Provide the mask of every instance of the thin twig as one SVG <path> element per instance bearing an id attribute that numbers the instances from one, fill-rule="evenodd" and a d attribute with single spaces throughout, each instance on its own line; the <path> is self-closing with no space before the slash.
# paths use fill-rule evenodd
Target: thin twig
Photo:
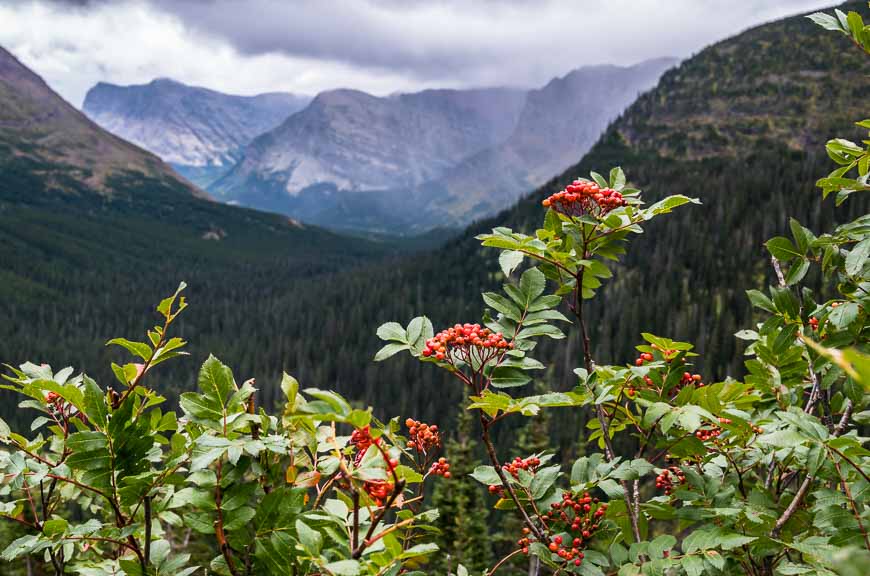
<path id="1" fill-rule="evenodd" d="M 776 522 L 770 533 L 770 538 L 778 538 L 783 527 L 794 514 L 797 510 L 807 493 L 814 480 L 813 474 L 808 474 L 789 505 L 783 514 Z M 832 433 L 832 437 L 837 437 L 844 432 L 852 413 L 853 407 L 851 400 L 848 400 L 845 409 L 840 421 Z"/>

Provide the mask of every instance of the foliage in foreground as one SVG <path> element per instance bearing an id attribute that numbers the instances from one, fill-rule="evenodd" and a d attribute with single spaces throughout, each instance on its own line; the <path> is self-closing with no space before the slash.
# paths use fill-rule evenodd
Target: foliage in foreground
<path id="1" fill-rule="evenodd" d="M 870 454 L 854 425 L 866 422 L 870 364 L 866 355 L 870 265 L 870 215 L 818 235 L 792 220 L 792 238 L 778 237 L 766 243 L 780 283 L 748 296 L 766 320 L 736 336 L 750 342 L 745 381 L 706 382 L 691 370 L 692 345 L 645 333 L 636 359 L 619 367 L 594 364 L 583 310 L 624 250 L 625 242 L 650 220 L 694 201 L 675 195 L 647 207 L 617 167 L 606 178 L 595 173 L 547 199 L 544 226 L 529 236 L 502 227 L 480 237 L 483 245 L 500 249 L 505 292 L 482 295 L 492 312 L 479 323 L 458 323 L 437 333 L 426 317 L 380 326 L 377 334 L 387 342 L 376 361 L 404 352 L 450 373 L 463 385 L 489 461 L 470 474 L 497 498 L 496 513 L 519 517 L 516 549 L 487 570 L 490 575 L 518 556 L 535 557 L 551 573 L 606 574 L 861 574 L 870 566 L 867 491 L 870 486 Z M 28 363 L 10 372 L 5 386 L 27 397 L 20 406 L 38 411 L 28 438 L 0 423 L 0 440 L 11 449 L 0 454 L 2 514 L 28 532 L 3 549 L 4 560 L 41 556 L 60 574 L 191 574 L 198 570 L 180 549 L 187 530 L 212 539 L 216 553 L 208 568 L 218 574 L 425 574 L 427 559 L 437 552 L 433 524 L 439 513 L 423 505 L 424 483 L 436 474 L 450 482 L 451 465 L 439 457 L 440 430 L 414 420 L 379 422 L 335 393 L 300 387 L 290 375 L 280 383 L 287 402 L 279 415 L 257 410 L 254 382 L 237 383 L 229 369 L 212 356 L 201 367 L 198 391 L 181 395 L 181 413 L 161 410 L 162 398 L 146 384 L 159 365 L 183 353 L 184 341 L 171 335 L 172 324 L 187 305 L 180 290 L 157 306 L 163 322 L 149 331 L 146 343 L 115 338 L 136 360 L 112 367 L 120 387 L 104 389 L 86 375 Z M 587 455 L 564 467 L 548 451 L 501 457 L 490 431 L 511 416 L 535 417 L 549 409 L 591 410 Z M 532 355 L 540 339 L 565 337 L 558 325 L 570 320 L 556 309 L 565 301 L 580 335 L 576 386 L 568 392 L 514 396 L 510 391 L 527 385 L 543 366 Z M 841 201 L 868 188 L 868 147 L 840 140 L 829 143 L 828 152 L 841 167 L 818 184 Z M 852 36 L 866 50 L 869 33 L 856 13 L 813 18 Z M 811 272 L 823 279 L 820 293 L 801 285 Z"/>

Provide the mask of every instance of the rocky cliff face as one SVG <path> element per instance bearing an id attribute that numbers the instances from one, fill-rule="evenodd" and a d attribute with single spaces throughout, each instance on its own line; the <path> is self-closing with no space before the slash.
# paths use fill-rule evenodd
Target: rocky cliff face
<path id="1" fill-rule="evenodd" d="M 256 139 L 246 148 L 243 161 L 211 188 L 219 195 L 257 206 L 273 209 L 308 189 L 328 187 L 336 190 L 356 192 L 415 186 L 444 174 L 463 159 L 503 141 L 515 126 L 525 99 L 523 91 L 507 89 L 481 90 L 434 90 L 388 97 L 376 97 L 356 90 L 338 90 L 322 93 L 304 110 L 292 116 L 276 129 Z"/>
<path id="2" fill-rule="evenodd" d="M 287 93 L 271 93 L 254 96 L 234 96 L 203 88 L 189 86 L 167 79 L 157 79 L 146 85 L 120 86 L 100 82 L 87 93 L 83 107 L 85 113 L 105 129 L 158 155 L 183 174 L 202 185 L 206 185 L 224 173 L 240 160 L 242 149 L 257 136 L 277 126 L 293 113 L 304 107 L 311 99 Z"/>

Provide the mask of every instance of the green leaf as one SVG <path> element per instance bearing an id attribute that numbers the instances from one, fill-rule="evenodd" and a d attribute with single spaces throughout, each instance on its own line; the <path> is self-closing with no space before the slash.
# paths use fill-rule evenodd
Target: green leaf
<path id="1" fill-rule="evenodd" d="M 108 341 L 106 345 L 117 345 L 123 347 L 131 353 L 146 361 L 151 357 L 152 353 L 151 347 L 147 343 L 131 341 L 123 338 L 115 338 Z"/>
<path id="2" fill-rule="evenodd" d="M 686 576 L 703 576 L 705 569 L 703 560 L 700 556 L 694 555 L 686 555 L 681 558 L 681 565 L 686 573 Z"/>
<path id="3" fill-rule="evenodd" d="M 415 353 L 421 353 L 425 345 L 426 341 L 433 337 L 434 331 L 431 320 L 425 316 L 420 316 L 412 319 L 408 325 L 406 330 L 407 342 Z"/>
<path id="4" fill-rule="evenodd" d="M 299 540 L 302 545 L 308 553 L 315 556 L 319 555 L 323 542 L 323 538 L 321 534 L 315 530 L 311 528 L 301 520 L 297 520 L 295 524 L 296 529 Z"/>
<path id="5" fill-rule="evenodd" d="M 555 465 L 537 470 L 531 482 L 530 491 L 533 499 L 537 500 L 541 499 L 554 484 L 560 473 L 560 465 Z"/>
<path id="6" fill-rule="evenodd" d="M 0 443 L 8 443 L 10 438 L 11 430 L 7 423 L 2 419 L 0 419 Z"/>
<path id="7" fill-rule="evenodd" d="M 472 474 L 470 474 L 470 477 L 485 485 L 500 485 L 501 481 L 493 466 L 477 466 Z"/>
<path id="8" fill-rule="evenodd" d="M 838 19 L 831 15 L 821 12 L 817 12 L 806 16 L 818 25 L 828 30 L 840 32 L 844 31 Z"/>
<path id="9" fill-rule="evenodd" d="M 388 322 L 381 325 L 377 330 L 377 336 L 383 340 L 407 343 L 407 335 L 404 327 L 402 327 L 398 322 Z"/>
<path id="10" fill-rule="evenodd" d="M 841 330 L 844 329 L 852 323 L 857 317 L 859 310 L 858 304 L 854 302 L 848 302 L 842 303 L 836 308 L 835 307 L 829 316 L 829 320 L 836 328 Z"/>
<path id="11" fill-rule="evenodd" d="M 497 388 L 506 388 L 523 386 L 532 380 L 522 369 L 512 367 L 500 366 L 494 369 L 491 376 L 491 385 Z"/>
<path id="12" fill-rule="evenodd" d="M 560 329 L 555 326 L 547 324 L 540 324 L 524 328 L 518 333 L 515 339 L 520 340 L 535 337 L 546 336 L 553 339 L 560 339 L 565 338 L 565 334 Z"/>
<path id="13" fill-rule="evenodd" d="M 644 212 L 648 215 L 647 219 L 652 216 L 669 213 L 675 208 L 688 203 L 697 204 L 701 204 L 701 202 L 697 199 L 687 197 L 683 195 L 672 195 L 648 207 Z"/>
<path id="14" fill-rule="evenodd" d="M 520 289 L 526 297 L 527 305 L 538 298 L 543 292 L 546 286 L 546 277 L 536 266 L 525 271 L 521 276 L 519 285 Z"/>
<path id="15" fill-rule="evenodd" d="M 803 257 L 803 253 L 799 252 L 792 242 L 789 239 L 782 236 L 772 238 L 764 244 L 773 257 L 783 262 L 787 262 L 795 258 Z"/>
<path id="16" fill-rule="evenodd" d="M 236 390 L 235 382 L 230 368 L 221 363 L 216 357 L 211 354 L 201 367 L 198 379 L 198 385 L 203 394 L 215 401 L 222 407 L 226 406 L 228 400 L 232 392 Z"/>
<path id="17" fill-rule="evenodd" d="M 519 251 L 511 250 L 502 251 L 499 257 L 499 264 L 502 271 L 506 277 L 510 276 L 513 271 L 520 265 L 524 257 L 524 253 Z"/>
<path id="18" fill-rule="evenodd" d="M 615 478 L 622 480 L 636 480 L 650 473 L 655 467 L 644 459 L 635 459 L 629 462 L 622 462 L 617 469 L 613 471 L 610 475 Z"/>
<path id="19" fill-rule="evenodd" d="M 404 350 L 410 350 L 410 345 L 397 342 L 391 342 L 382 347 L 374 356 L 374 362 L 380 362 L 387 359 Z"/>
<path id="20" fill-rule="evenodd" d="M 792 265 L 790 267 L 785 275 L 785 281 L 787 286 L 792 286 L 798 283 L 804 278 L 810 267 L 810 263 L 808 259 L 800 258 Z"/>
<path id="21" fill-rule="evenodd" d="M 68 529 L 68 522 L 62 518 L 54 518 L 43 523 L 43 532 L 49 537 L 62 534 Z"/>
<path id="22" fill-rule="evenodd" d="M 287 404 L 292 407 L 295 406 L 297 396 L 299 388 L 299 383 L 294 377 L 284 372 L 282 375 L 282 380 L 280 386 L 283 393 L 284 393 L 287 400 Z"/>
<path id="23" fill-rule="evenodd" d="M 870 253 L 870 238 L 866 238 L 860 242 L 851 250 L 846 258 L 845 266 L 847 274 L 851 276 L 858 276 L 862 271 L 865 263 Z"/>
<path id="24" fill-rule="evenodd" d="M 520 321 L 522 317 L 523 311 L 506 298 L 498 294 L 490 292 L 482 293 L 482 297 L 486 305 L 503 314 L 508 318 L 516 322 Z"/>
<path id="25" fill-rule="evenodd" d="M 83 382 L 83 405 L 85 414 L 92 423 L 99 429 L 104 429 L 108 422 L 108 409 L 106 401 L 106 396 L 93 379 L 84 375 Z"/>
<path id="26" fill-rule="evenodd" d="M 676 545 L 677 541 L 674 536 L 668 534 L 657 537 L 649 543 L 648 550 L 649 556 L 653 559 L 663 558 L 663 553 L 668 550 L 670 550 Z"/>
<path id="27" fill-rule="evenodd" d="M 752 305 L 756 307 L 771 313 L 776 313 L 776 309 L 772 301 L 768 297 L 758 290 L 747 290 L 746 293 Z"/>
<path id="28" fill-rule="evenodd" d="M 597 185 L 602 188 L 607 188 L 609 184 L 607 180 L 600 174 L 594 171 L 590 173 L 590 175 Z"/>
<path id="29" fill-rule="evenodd" d="M 422 544 L 418 544 L 411 547 L 399 556 L 403 559 L 417 557 L 434 553 L 440 549 L 435 543 L 423 543 Z"/>
<path id="30" fill-rule="evenodd" d="M 361 569 L 360 563 L 356 560 L 348 559 L 350 560 L 342 560 L 329 563 L 324 566 L 329 573 L 338 576 L 359 576 Z"/>
<path id="31" fill-rule="evenodd" d="M 624 172 L 621 167 L 615 167 L 610 170 L 609 185 L 610 187 L 618 191 L 622 190 L 625 186 L 626 182 L 626 177 Z"/>

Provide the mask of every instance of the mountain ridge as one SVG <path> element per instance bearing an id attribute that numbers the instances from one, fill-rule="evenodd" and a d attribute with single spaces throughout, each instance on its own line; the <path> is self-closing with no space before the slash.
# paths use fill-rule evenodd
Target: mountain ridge
<path id="1" fill-rule="evenodd" d="M 461 226 L 492 213 L 501 202 L 514 200 L 546 179 L 542 174 L 560 169 L 582 154 L 611 120 L 642 91 L 649 88 L 674 59 L 665 58 L 646 61 L 630 67 L 606 65 L 579 68 L 537 90 L 521 91 L 496 88 L 473 90 L 435 90 L 381 97 L 346 88 L 319 94 L 306 109 L 288 118 L 281 126 L 255 139 L 246 149 L 244 159 L 209 189 L 214 195 L 264 209 L 283 212 L 316 224 L 376 231 L 396 229 L 418 231 L 440 226 Z M 547 128 L 533 126 L 537 120 Z"/>
<path id="2" fill-rule="evenodd" d="M 172 165 L 181 174 L 204 186 L 219 177 L 241 159 L 242 150 L 252 139 L 276 126 L 290 115 L 307 105 L 311 98 L 282 92 L 272 92 L 248 96 L 226 94 L 207 88 L 188 85 L 169 78 L 157 78 L 146 84 L 122 86 L 105 82 L 98 83 L 87 92 L 82 109 L 92 119 L 105 129 L 150 150 Z"/>

